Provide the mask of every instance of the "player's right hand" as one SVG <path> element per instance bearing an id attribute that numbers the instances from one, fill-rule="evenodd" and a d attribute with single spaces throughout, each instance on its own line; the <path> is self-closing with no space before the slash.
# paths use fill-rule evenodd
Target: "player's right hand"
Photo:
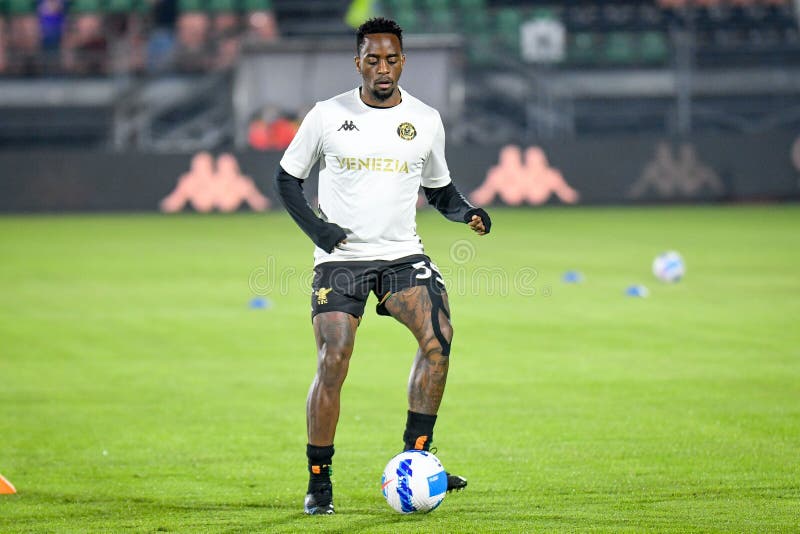
<path id="1" fill-rule="evenodd" d="M 471 229 L 480 235 L 485 235 L 489 233 L 491 229 L 491 219 L 486 211 L 481 208 L 472 208 L 466 215 L 470 217 L 467 223 Z"/>
<path id="2" fill-rule="evenodd" d="M 314 241 L 317 246 L 328 253 L 331 254 L 338 245 L 346 241 L 347 236 L 345 230 L 334 223 L 324 222 L 324 227 L 319 233 Z"/>

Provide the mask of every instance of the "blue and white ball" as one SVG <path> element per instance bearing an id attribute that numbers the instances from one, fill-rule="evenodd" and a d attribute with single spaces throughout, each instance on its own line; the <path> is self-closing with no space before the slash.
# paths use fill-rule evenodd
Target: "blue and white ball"
<path id="1" fill-rule="evenodd" d="M 389 461 L 383 473 L 381 484 L 381 490 L 388 504 L 398 513 L 430 512 L 440 505 L 446 495 L 447 485 L 447 476 L 441 463 L 431 452 L 415 450 L 409 450 L 398 454 Z"/>
<path id="2" fill-rule="evenodd" d="M 685 276 L 686 270 L 685 262 L 680 254 L 675 251 L 668 251 L 658 255 L 654 260 L 652 267 L 653 274 L 659 279 L 665 282 L 672 283 L 679 281 Z"/>

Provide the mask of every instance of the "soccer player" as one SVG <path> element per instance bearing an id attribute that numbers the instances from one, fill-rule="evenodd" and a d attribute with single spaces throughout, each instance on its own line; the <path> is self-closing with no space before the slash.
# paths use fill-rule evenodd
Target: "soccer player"
<path id="1" fill-rule="evenodd" d="M 276 188 L 289 214 L 316 245 L 312 301 L 312 319 L 318 354 L 317 372 L 307 398 L 308 467 L 310 478 L 304 504 L 305 514 L 334 514 L 330 468 L 334 451 L 334 437 L 340 411 L 340 394 L 347 372 L 356 334 L 370 291 L 378 296 L 377 314 L 392 316 L 410 330 L 420 344 L 409 377 L 407 422 L 403 436 L 404 449 L 429 450 L 433 437 L 433 430 L 446 382 L 453 331 L 445 286 L 438 270 L 425 253 L 415 226 L 416 202 L 421 185 L 429 202 L 450 220 L 466 224 L 480 236 L 489 233 L 492 224 L 486 212 L 469 204 L 453 185 L 445 158 L 445 134 L 440 114 L 397 85 L 405 62 L 402 46 L 402 30 L 394 21 L 374 17 L 357 29 L 355 66 L 363 81 L 360 87 L 314 105 L 281 160 L 276 176 Z M 302 184 L 316 160 L 320 160 L 318 217 L 303 196 Z M 448 491 L 463 489 L 468 482 L 460 476 L 448 474 Z"/>

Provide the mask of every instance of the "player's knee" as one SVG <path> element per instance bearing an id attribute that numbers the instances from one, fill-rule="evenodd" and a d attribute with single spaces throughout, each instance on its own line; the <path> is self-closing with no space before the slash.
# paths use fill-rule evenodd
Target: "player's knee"
<path id="1" fill-rule="evenodd" d="M 432 324 L 420 347 L 425 352 L 435 350 L 445 355 L 449 355 L 451 343 L 453 338 L 453 328 L 449 319 L 441 313 L 436 327 Z"/>
<path id="2" fill-rule="evenodd" d="M 349 364 L 350 357 L 352 353 L 352 348 L 343 345 L 331 344 L 326 344 L 320 349 L 319 360 L 319 368 L 318 372 L 324 383 L 335 382 L 342 381 L 347 372 Z"/>

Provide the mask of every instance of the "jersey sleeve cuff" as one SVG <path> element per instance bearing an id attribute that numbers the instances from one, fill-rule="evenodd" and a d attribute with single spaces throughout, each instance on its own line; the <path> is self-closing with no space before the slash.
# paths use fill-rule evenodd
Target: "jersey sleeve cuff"
<path id="1" fill-rule="evenodd" d="M 306 172 L 302 165 L 296 163 L 283 157 L 280 162 L 280 167 L 282 167 L 284 171 L 293 177 L 301 180 L 305 180 L 308 176 L 308 172 Z"/>
<path id="2" fill-rule="evenodd" d="M 422 181 L 422 186 L 428 188 L 437 189 L 446 186 L 452 182 L 450 175 L 445 175 L 445 176 L 434 178 L 424 178 Z"/>

